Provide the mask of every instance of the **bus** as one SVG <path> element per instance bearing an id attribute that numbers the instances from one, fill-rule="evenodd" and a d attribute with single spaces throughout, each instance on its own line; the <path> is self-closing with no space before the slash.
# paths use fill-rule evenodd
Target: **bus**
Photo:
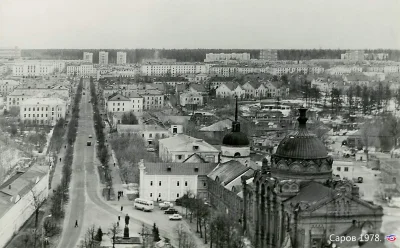
<path id="1" fill-rule="evenodd" d="M 138 198 L 134 200 L 134 205 L 135 209 L 136 209 L 144 211 L 149 211 L 149 212 L 153 210 L 154 208 L 154 206 L 153 201 L 149 200 L 147 200 Z"/>

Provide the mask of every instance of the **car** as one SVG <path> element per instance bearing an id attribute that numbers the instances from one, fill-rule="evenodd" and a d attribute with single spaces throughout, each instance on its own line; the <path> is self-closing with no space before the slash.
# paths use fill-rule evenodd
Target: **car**
<path id="1" fill-rule="evenodd" d="M 179 212 L 177 210 L 173 208 L 170 208 L 166 210 L 165 209 L 164 214 L 176 214 Z"/>
<path id="2" fill-rule="evenodd" d="M 172 203 L 168 202 L 162 202 L 164 203 L 159 203 L 159 206 L 161 210 L 166 210 L 173 207 L 174 205 Z"/>
<path id="3" fill-rule="evenodd" d="M 149 152 L 154 152 L 157 150 L 154 148 L 150 148 L 152 147 L 145 149 Z"/>
<path id="4" fill-rule="evenodd" d="M 92 138 L 92 135 L 89 135 L 89 138 Z"/>
<path id="5" fill-rule="evenodd" d="M 170 216 L 169 215 L 169 220 L 173 220 L 171 221 L 176 220 L 182 220 L 182 216 L 178 214 L 174 214 Z"/>

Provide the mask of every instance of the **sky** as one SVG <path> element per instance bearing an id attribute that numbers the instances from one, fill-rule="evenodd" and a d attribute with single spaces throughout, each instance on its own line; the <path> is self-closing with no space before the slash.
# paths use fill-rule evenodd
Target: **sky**
<path id="1" fill-rule="evenodd" d="M 243 49 L 379 49 L 400 49 L 400 0 L 0 0 L 0 47 L 12 47 L 17 46 L 23 49 L 119 49 L 152 48 L 178 49 L 187 48 Z"/>

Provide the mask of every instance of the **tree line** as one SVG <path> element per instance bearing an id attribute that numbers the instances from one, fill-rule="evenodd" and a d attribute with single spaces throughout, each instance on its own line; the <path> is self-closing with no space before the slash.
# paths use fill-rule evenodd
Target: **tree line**
<path id="1" fill-rule="evenodd" d="M 83 58 L 83 52 L 93 52 L 93 62 L 98 64 L 100 51 L 105 51 L 109 52 L 109 63 L 116 63 L 116 55 L 118 51 L 123 51 L 127 53 L 127 63 L 139 63 L 144 59 L 151 59 L 155 57 L 170 59 L 175 59 L 179 62 L 203 62 L 207 53 L 250 53 L 252 59 L 259 59 L 260 49 L 26 49 L 22 51 L 22 57 L 29 57 L 35 59 L 57 59 L 78 60 Z M 277 51 L 278 55 L 278 60 L 299 60 L 322 59 L 340 59 L 342 53 L 344 53 L 348 50 L 338 49 L 283 49 Z M 365 50 L 366 53 L 389 53 L 389 60 L 400 61 L 400 50 L 386 49 L 376 49 L 374 50 Z"/>

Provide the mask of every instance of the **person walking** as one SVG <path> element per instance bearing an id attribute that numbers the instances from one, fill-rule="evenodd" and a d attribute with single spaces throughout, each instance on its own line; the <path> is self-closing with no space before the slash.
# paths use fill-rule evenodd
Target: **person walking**
<path id="1" fill-rule="evenodd" d="M 123 206 L 121 206 L 121 213 L 123 210 Z"/>
<path id="2" fill-rule="evenodd" d="M 78 220 L 76 220 L 75 224 L 75 228 L 78 227 Z"/>
<path id="3" fill-rule="evenodd" d="M 120 200 L 120 196 L 118 194 L 118 202 Z"/>
<path id="4" fill-rule="evenodd" d="M 61 158 L 59 159 L 60 161 L 61 163 Z"/>
<path id="5" fill-rule="evenodd" d="M 120 215 L 118 215 L 118 221 L 120 221 Z"/>

